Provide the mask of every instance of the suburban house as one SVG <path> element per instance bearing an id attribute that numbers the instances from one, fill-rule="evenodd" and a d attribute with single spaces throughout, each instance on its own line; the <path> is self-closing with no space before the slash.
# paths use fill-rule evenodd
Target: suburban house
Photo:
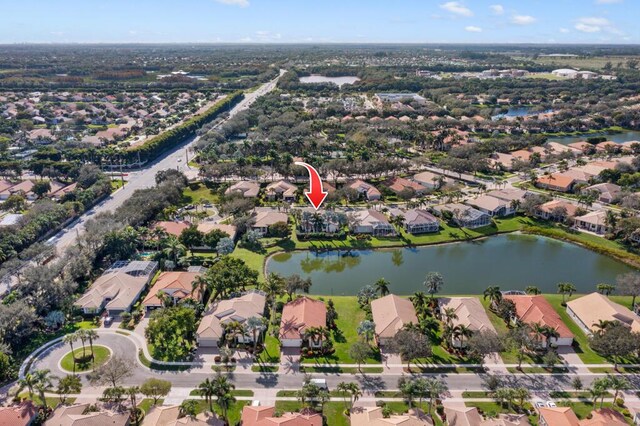
<path id="1" fill-rule="evenodd" d="M 544 426 L 579 426 L 580 422 L 574 411 L 569 407 L 543 407 L 539 409 L 539 425 Z"/>
<path id="2" fill-rule="evenodd" d="M 381 199 L 381 194 L 379 190 L 375 187 L 361 180 L 356 180 L 352 182 L 347 184 L 346 187 L 350 188 L 358 192 L 359 195 L 370 201 L 376 201 Z"/>
<path id="3" fill-rule="evenodd" d="M 0 193 L 0 200 L 6 200 L 9 196 L 14 195 L 20 195 L 24 196 L 27 200 L 32 201 L 36 200 L 37 195 L 31 191 L 34 185 L 34 182 L 30 180 L 26 180 L 18 183 L 14 183 L 4 189 Z"/>
<path id="4" fill-rule="evenodd" d="M 235 241 L 237 234 L 237 229 L 234 225 L 222 224 L 211 222 L 202 222 L 197 225 L 198 232 L 199 231 L 206 235 L 215 230 L 217 230 L 226 233 L 231 240 Z"/>
<path id="5" fill-rule="evenodd" d="M 598 201 L 609 204 L 613 203 L 617 199 L 621 192 L 621 187 L 615 184 L 609 183 L 600 183 L 584 188 L 582 191 L 583 194 L 587 194 L 593 192 L 598 193 Z"/>
<path id="6" fill-rule="evenodd" d="M 526 415 L 522 414 L 506 413 L 500 413 L 497 417 L 484 420 L 480 414 L 477 407 L 467 407 L 462 403 L 447 403 L 445 400 L 444 411 L 449 426 L 529 426 L 530 423 Z"/>
<path id="7" fill-rule="evenodd" d="M 239 297 L 218 301 L 205 313 L 200 323 L 196 333 L 198 343 L 200 347 L 217 347 L 219 342 L 222 340 L 225 331 L 224 326 L 228 323 L 234 321 L 244 324 L 249 318 L 253 317 L 262 318 L 264 313 L 266 298 L 262 292 L 254 291 L 250 291 Z M 243 336 L 238 335 L 237 338 L 239 343 L 253 343 L 253 336 L 249 333 Z"/>
<path id="8" fill-rule="evenodd" d="M 417 182 L 428 189 L 438 189 L 449 181 L 442 175 L 427 171 L 416 174 L 413 176 L 413 180 Z"/>
<path id="9" fill-rule="evenodd" d="M 413 191 L 416 195 L 421 195 L 427 190 L 424 186 L 419 183 L 400 177 L 396 177 L 389 183 L 388 188 L 392 191 L 397 195 L 406 190 Z"/>
<path id="10" fill-rule="evenodd" d="M 124 312 L 128 312 L 152 279 L 158 267 L 158 263 L 151 261 L 120 261 L 115 263 L 98 278 L 83 295 L 73 305 L 81 310 L 86 314 L 99 314 L 104 307 L 110 316 L 118 315 Z"/>
<path id="11" fill-rule="evenodd" d="M 352 213 L 351 223 L 350 228 L 351 232 L 359 234 L 370 234 L 374 236 L 392 236 L 396 234 L 394 227 L 389 222 L 386 216 L 382 213 L 378 211 L 370 209 L 365 210 L 359 210 Z"/>
<path id="12" fill-rule="evenodd" d="M 384 346 L 408 323 L 418 324 L 418 321 L 413 304 L 409 299 L 404 298 L 391 294 L 371 301 L 371 310 L 375 327 L 375 336 L 379 346 Z"/>
<path id="13" fill-rule="evenodd" d="M 607 212 L 603 210 L 588 212 L 584 215 L 575 217 L 574 221 L 576 227 L 600 234 L 605 234 L 607 230 Z"/>
<path id="14" fill-rule="evenodd" d="M 489 215 L 474 208 L 460 203 L 450 203 L 433 207 L 434 211 L 441 215 L 446 211 L 451 212 L 453 216 L 452 219 L 458 226 L 472 229 L 490 225 L 491 223 L 491 218 Z"/>
<path id="15" fill-rule="evenodd" d="M 535 213 L 538 217 L 549 220 L 564 221 L 567 219 L 571 219 L 575 217 L 578 210 L 577 206 L 567 201 L 558 199 L 547 202 L 539 206 Z"/>
<path id="16" fill-rule="evenodd" d="M 426 210 L 416 209 L 412 209 L 405 212 L 400 211 L 396 213 L 404 215 L 404 221 L 403 226 L 406 231 L 412 234 L 418 234 L 438 232 L 440 227 L 439 220 L 433 215 Z M 396 212 L 390 213 L 395 216 Z"/>
<path id="17" fill-rule="evenodd" d="M 258 196 L 260 190 L 260 186 L 258 182 L 252 181 L 241 181 L 232 185 L 225 191 L 225 195 L 241 194 L 246 198 L 254 198 Z"/>
<path id="18" fill-rule="evenodd" d="M 503 295 L 504 299 L 513 301 L 515 305 L 517 318 L 521 321 L 529 325 L 538 324 L 549 327 L 558 332 L 559 336 L 551 338 L 550 344 L 558 346 L 572 346 L 574 335 L 562 320 L 559 315 L 547 300 L 541 295 Z M 539 344 L 543 347 L 546 343 L 543 337 Z"/>
<path id="19" fill-rule="evenodd" d="M 497 152 L 492 154 L 489 160 L 491 164 L 492 164 L 494 168 L 509 171 L 513 169 L 513 164 L 517 159 L 510 154 Z"/>
<path id="20" fill-rule="evenodd" d="M 199 414 L 194 418 L 182 417 L 182 413 L 179 405 L 172 405 L 168 406 L 153 406 L 144 417 L 141 426 L 178 426 L 182 425 L 195 426 L 225 426 L 226 423 L 215 415 L 208 411 Z"/>
<path id="21" fill-rule="evenodd" d="M 250 229 L 259 233 L 263 237 L 267 235 L 269 230 L 269 227 L 277 223 L 288 223 L 289 216 L 285 213 L 270 209 L 262 209 L 256 211 L 255 222 Z"/>
<path id="22" fill-rule="evenodd" d="M 585 141 L 578 141 L 580 142 L 576 142 L 567 144 L 567 146 L 573 149 L 577 152 L 586 153 L 595 152 L 595 146 Z"/>
<path id="23" fill-rule="evenodd" d="M 490 196 L 510 203 L 514 201 L 522 203 L 530 193 L 524 190 L 516 188 L 511 188 L 509 189 L 500 189 L 491 191 L 486 194 Z"/>
<path id="24" fill-rule="evenodd" d="M 286 412 L 276 417 L 276 410 L 274 406 L 263 406 L 251 404 L 243 407 L 242 411 L 241 420 L 242 426 L 323 426 L 323 418 L 321 414 L 315 413 L 310 413 Z"/>
<path id="25" fill-rule="evenodd" d="M 515 213 L 515 210 L 511 208 L 511 203 L 489 195 L 481 195 L 481 196 L 466 201 L 466 203 L 474 207 L 480 211 L 489 215 L 489 216 L 496 217 L 506 216 Z"/>
<path id="26" fill-rule="evenodd" d="M 190 224 L 188 222 L 180 221 L 157 221 L 153 226 L 154 229 L 160 229 L 164 230 L 167 234 L 172 236 L 179 237 L 185 229 L 189 228 Z"/>
<path id="27" fill-rule="evenodd" d="M 421 411 L 417 409 L 411 409 L 408 413 L 400 415 L 392 415 L 387 417 L 383 416 L 383 407 L 354 407 L 350 413 L 350 426 L 394 426 L 398 425 L 415 426 L 429 426 L 433 425 L 432 419 Z"/>
<path id="28" fill-rule="evenodd" d="M 598 328 L 595 326 L 601 321 L 617 321 L 628 326 L 635 332 L 640 332 L 640 317 L 626 307 L 612 301 L 607 297 L 597 292 L 592 293 L 567 302 L 567 314 L 580 326 L 583 331 L 589 335 Z"/>
<path id="29" fill-rule="evenodd" d="M 32 424 L 38 413 L 38 408 L 30 401 L 26 401 L 17 405 L 4 407 L 0 407 L 0 425 L 14 426 L 27 426 Z"/>
<path id="30" fill-rule="evenodd" d="M 171 298 L 174 305 L 185 299 L 192 299 L 199 302 L 203 298 L 199 289 L 193 290 L 193 283 L 200 274 L 193 272 L 171 271 L 167 271 L 161 273 L 155 283 L 149 291 L 142 304 L 147 311 L 163 307 L 159 294 L 161 293 Z"/>
<path id="31" fill-rule="evenodd" d="M 282 312 L 280 329 L 279 334 L 279 339 L 283 347 L 302 347 L 305 331 L 310 328 L 319 327 L 326 327 L 326 317 L 327 311 L 324 302 L 306 297 L 299 297 L 285 305 Z M 323 341 L 315 341 L 309 338 L 308 345 L 311 347 L 321 347 Z"/>
<path id="32" fill-rule="evenodd" d="M 452 309 L 457 317 L 451 320 L 451 327 L 464 326 L 475 332 L 482 331 L 487 331 L 496 332 L 479 299 L 474 297 L 455 297 L 451 298 L 439 298 L 440 313 L 444 312 L 447 309 Z M 452 343 L 454 347 L 463 347 L 464 343 L 458 338 L 452 336 Z"/>
<path id="33" fill-rule="evenodd" d="M 121 426 L 129 426 L 129 413 L 105 411 L 90 411 L 91 404 L 87 403 L 82 404 L 76 404 L 68 406 L 60 405 L 54 411 L 52 417 L 47 420 L 45 424 L 55 426 L 98 425 Z"/>
<path id="34" fill-rule="evenodd" d="M 284 180 L 279 180 L 281 181 L 274 182 L 268 185 L 265 190 L 265 193 L 268 200 L 273 201 L 277 199 L 281 199 L 284 201 L 293 202 L 296 200 L 296 196 L 298 188 L 294 185 Z"/>
<path id="35" fill-rule="evenodd" d="M 554 174 L 537 177 L 536 184 L 537 187 L 565 193 L 571 191 L 575 182 L 575 178 L 561 173 L 554 173 Z"/>

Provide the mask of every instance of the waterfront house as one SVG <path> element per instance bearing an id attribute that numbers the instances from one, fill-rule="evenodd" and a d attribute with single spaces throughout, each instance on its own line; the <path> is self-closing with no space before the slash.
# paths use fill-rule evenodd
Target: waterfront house
<path id="1" fill-rule="evenodd" d="M 327 311 L 324 302 L 302 296 L 290 302 L 285 305 L 282 312 L 279 336 L 282 347 L 295 347 L 299 348 L 303 346 L 303 341 L 306 329 L 313 328 L 326 327 L 326 317 Z M 322 346 L 322 340 L 314 340 L 310 338 L 308 342 L 309 347 L 317 348 Z"/>
<path id="2" fill-rule="evenodd" d="M 246 198 L 254 198 L 258 196 L 260 190 L 260 186 L 258 182 L 252 181 L 241 181 L 232 185 L 225 191 L 225 195 L 231 195 L 235 193 L 240 194 Z"/>
<path id="3" fill-rule="evenodd" d="M 271 209 L 262 209 L 257 211 L 255 217 L 255 221 L 251 228 L 253 230 L 259 233 L 262 237 L 267 236 L 269 231 L 269 227 L 278 223 L 288 223 L 288 214 Z"/>
<path id="4" fill-rule="evenodd" d="M 640 317 L 636 314 L 626 307 L 612 301 L 607 297 L 597 292 L 592 293 L 567 302 L 567 313 L 580 327 L 584 332 L 590 335 L 597 330 L 597 324 L 601 321 L 617 321 L 629 327 L 636 332 L 640 332 Z"/>
<path id="5" fill-rule="evenodd" d="M 593 192 L 598 194 L 598 201 L 609 204 L 613 203 L 619 196 L 621 192 L 621 187 L 615 184 L 609 183 L 601 183 L 587 187 L 582 190 L 582 194 L 588 194 Z"/>
<path id="6" fill-rule="evenodd" d="M 574 204 L 564 200 L 552 200 L 539 206 L 535 214 L 539 217 L 543 219 L 558 221 L 564 221 L 568 219 L 574 219 L 579 208 Z"/>
<path id="7" fill-rule="evenodd" d="M 384 346 L 406 325 L 411 323 L 418 324 L 418 321 L 414 307 L 410 300 L 391 294 L 371 301 L 371 310 L 375 327 L 375 336 L 379 346 Z"/>
<path id="8" fill-rule="evenodd" d="M 450 298 L 440 298 L 439 301 L 440 312 L 443 312 L 447 309 L 452 309 L 457 317 L 451 320 L 451 327 L 464 326 L 475 332 L 484 331 L 496 332 L 488 317 L 486 312 L 479 299 L 475 297 L 454 297 Z M 452 336 L 452 345 L 458 348 L 463 347 L 465 342 L 463 342 L 458 338 Z"/>
<path id="9" fill-rule="evenodd" d="M 250 291 L 239 297 L 217 301 L 213 305 L 204 315 L 200 323 L 196 333 L 198 343 L 200 347 L 217 347 L 224 335 L 225 330 L 224 326 L 230 322 L 234 321 L 244 325 L 249 317 L 253 317 L 262 318 L 265 308 L 266 297 L 262 292 L 256 291 Z M 237 335 L 236 338 L 239 343 L 253 343 L 253 337 L 250 332 L 245 335 Z"/>
<path id="10" fill-rule="evenodd" d="M 489 195 L 481 195 L 481 196 L 466 201 L 466 204 L 470 205 L 492 217 L 500 217 L 509 215 L 515 213 L 514 209 L 511 208 L 511 203 Z"/>
<path id="11" fill-rule="evenodd" d="M 167 271 L 161 273 L 143 301 L 142 306 L 148 311 L 159 308 L 163 306 L 160 296 L 160 292 L 172 300 L 172 304 L 175 305 L 179 302 L 186 299 L 192 299 L 199 303 L 202 299 L 202 295 L 199 289 L 193 289 L 193 283 L 200 274 L 195 272 L 173 271 Z"/>
<path id="12" fill-rule="evenodd" d="M 394 228 L 389 222 L 386 216 L 382 213 L 378 211 L 370 209 L 365 210 L 359 210 L 352 213 L 350 220 L 350 229 L 352 233 L 359 234 L 370 234 L 374 236 L 392 236 L 397 234 Z"/>
<path id="13" fill-rule="evenodd" d="M 516 201 L 520 203 L 524 201 L 526 197 L 531 194 L 529 192 L 518 188 L 509 188 L 507 189 L 500 189 L 491 191 L 486 194 L 490 196 L 507 202 L 511 205 L 511 202 Z"/>
<path id="14" fill-rule="evenodd" d="M 459 226 L 473 229 L 490 225 L 491 223 L 491 218 L 489 215 L 474 208 L 460 203 L 450 203 L 433 207 L 434 211 L 441 215 L 445 212 L 451 212 L 453 221 Z"/>
<path id="15" fill-rule="evenodd" d="M 369 201 L 377 201 L 381 199 L 381 192 L 374 186 L 367 183 L 362 180 L 356 180 L 352 182 L 347 184 L 346 183 L 346 187 L 354 190 L 362 197 Z"/>
<path id="16" fill-rule="evenodd" d="M 265 189 L 265 193 L 266 197 L 269 201 L 273 201 L 278 199 L 282 199 L 283 201 L 292 202 L 296 201 L 296 196 L 298 188 L 294 185 L 290 183 L 285 180 L 279 180 L 268 185 Z"/>
<path id="17" fill-rule="evenodd" d="M 99 277 L 79 299 L 73 305 L 80 309 L 86 314 L 99 314 L 104 308 L 111 317 L 129 311 L 153 277 L 159 264 L 151 261 L 120 261 L 115 263 Z"/>
<path id="18" fill-rule="evenodd" d="M 530 325 L 537 324 L 544 326 L 548 326 L 558 332 L 559 336 L 556 338 L 551 338 L 550 344 L 557 346 L 572 346 L 574 335 L 562 320 L 559 315 L 543 295 L 505 295 L 503 298 L 514 302 L 516 310 L 516 318 L 523 322 Z M 543 347 L 546 343 L 543 338 L 539 343 Z"/>
<path id="19" fill-rule="evenodd" d="M 227 224 L 222 224 L 211 222 L 202 222 L 197 225 L 197 229 L 205 235 L 206 235 L 215 230 L 217 230 L 226 233 L 231 240 L 235 241 L 237 234 L 237 230 L 236 226 Z"/>
<path id="20" fill-rule="evenodd" d="M 575 226 L 579 228 L 583 229 L 600 234 L 606 233 L 607 227 L 607 212 L 603 210 L 589 212 L 581 216 L 575 217 Z"/>
<path id="21" fill-rule="evenodd" d="M 403 226 L 406 231 L 412 234 L 418 234 L 438 232 L 440 227 L 439 220 L 433 215 L 426 210 L 416 209 L 410 209 L 405 212 L 401 211 L 390 213 L 394 216 L 401 213 L 404 217 L 404 221 Z"/>

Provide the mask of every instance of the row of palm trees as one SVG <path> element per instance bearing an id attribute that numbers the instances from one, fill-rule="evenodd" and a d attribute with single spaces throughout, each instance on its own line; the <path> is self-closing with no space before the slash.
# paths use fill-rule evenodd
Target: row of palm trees
<path id="1" fill-rule="evenodd" d="M 204 398 L 208 405 L 211 412 L 214 413 L 214 400 L 220 409 L 224 420 L 228 425 L 228 411 L 231 406 L 236 400 L 232 393 L 235 388 L 235 385 L 231 383 L 227 377 L 222 375 L 218 374 L 212 380 L 208 378 L 203 382 L 198 385 L 198 390 L 200 394 Z"/>
<path id="2" fill-rule="evenodd" d="M 435 400 L 440 399 L 448 392 L 447 384 L 443 381 L 437 378 L 409 378 L 403 377 L 398 380 L 398 388 L 400 393 L 407 402 L 409 409 L 412 409 L 415 401 L 417 400 L 419 408 L 421 406 L 424 399 L 428 399 L 428 413 L 431 417 Z"/>
<path id="3" fill-rule="evenodd" d="M 87 356 L 85 343 L 88 342 L 90 349 L 90 356 L 93 364 L 95 360 L 93 348 L 93 342 L 99 338 L 99 334 L 95 330 L 91 329 L 80 329 L 75 332 L 65 335 L 63 339 L 63 342 L 70 345 L 73 361 L 73 372 L 75 373 L 76 362 L 85 360 Z M 73 345 L 78 341 L 80 341 L 82 345 L 82 357 L 76 358 Z"/>

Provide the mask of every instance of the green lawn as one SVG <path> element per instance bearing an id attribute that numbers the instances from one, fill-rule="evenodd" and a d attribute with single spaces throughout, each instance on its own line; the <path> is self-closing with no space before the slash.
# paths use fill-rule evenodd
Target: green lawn
<path id="1" fill-rule="evenodd" d="M 38 395 L 35 391 L 32 397 L 31 397 L 28 392 L 23 392 L 18 395 L 18 398 L 22 400 L 31 400 L 35 405 L 40 406 L 42 405 L 42 401 Z M 46 402 L 48 407 L 54 408 L 61 403 L 60 397 L 45 397 Z M 67 405 L 72 405 L 76 400 L 76 398 L 66 398 L 65 403 Z"/>
<path id="2" fill-rule="evenodd" d="M 503 413 L 509 413 L 513 411 L 506 408 L 495 402 L 487 402 L 465 401 L 465 405 L 468 407 L 477 407 L 481 412 L 490 417 L 494 417 L 498 414 Z M 531 425 L 537 425 L 537 414 L 532 415 L 528 416 Z"/>
<path id="3" fill-rule="evenodd" d="M 236 401 L 230 405 L 228 411 L 229 425 L 237 425 L 240 421 L 243 407 L 250 404 L 250 401 Z M 209 410 L 209 406 L 205 400 L 195 400 L 198 406 L 197 410 L 198 414 Z M 215 402 L 215 397 L 214 399 L 213 408 L 217 415 L 221 416 L 221 411 L 219 406 Z"/>
<path id="4" fill-rule="evenodd" d="M 153 404 L 153 399 L 148 398 L 144 398 L 138 405 L 138 407 L 142 409 L 145 413 L 148 413 L 154 405 Z M 157 404 L 158 406 L 162 405 L 164 400 L 160 399 Z"/>
<path id="5" fill-rule="evenodd" d="M 280 363 L 280 352 L 279 341 L 277 337 L 272 335 L 272 331 L 274 328 L 271 324 L 265 333 L 264 346 L 264 350 L 260 354 L 258 358 L 258 363 Z"/>
<path id="6" fill-rule="evenodd" d="M 345 409 L 345 406 L 343 402 L 328 402 L 324 404 L 323 413 L 322 413 L 326 420 L 326 425 L 331 426 L 349 426 L 349 420 L 343 413 Z M 283 412 L 296 412 L 300 410 L 301 404 L 296 401 L 276 401 L 276 410 Z"/>
<path id="7" fill-rule="evenodd" d="M 76 372 L 82 372 L 90 370 L 107 362 L 111 354 L 110 350 L 104 346 L 93 344 L 93 351 L 94 357 L 93 362 L 90 357 L 91 351 L 90 347 L 74 349 L 74 352 L 69 351 L 61 360 L 61 366 L 65 371 L 74 372 L 74 364 L 73 357 L 83 360 L 79 362 L 76 362 L 75 369 Z"/>
<path id="8" fill-rule="evenodd" d="M 184 205 L 191 204 L 198 202 L 203 199 L 210 203 L 214 204 L 219 202 L 219 196 L 212 191 L 203 184 L 199 183 L 191 184 L 186 187 L 183 193 L 183 198 L 181 203 Z"/>

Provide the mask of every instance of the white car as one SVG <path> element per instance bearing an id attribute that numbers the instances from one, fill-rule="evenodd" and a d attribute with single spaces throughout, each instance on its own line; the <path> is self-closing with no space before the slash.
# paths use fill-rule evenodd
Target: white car
<path id="1" fill-rule="evenodd" d="M 536 401 L 534 404 L 537 409 L 543 408 L 546 407 L 544 401 Z"/>
<path id="2" fill-rule="evenodd" d="M 552 401 L 547 401 L 547 407 L 552 408 L 553 408 L 557 407 L 556 403 Z"/>

